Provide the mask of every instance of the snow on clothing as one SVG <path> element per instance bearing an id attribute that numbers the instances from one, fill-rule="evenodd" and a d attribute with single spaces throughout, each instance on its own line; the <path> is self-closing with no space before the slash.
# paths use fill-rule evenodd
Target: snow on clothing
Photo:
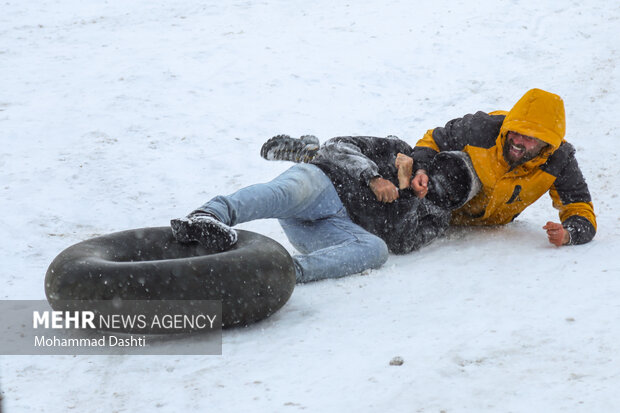
<path id="1" fill-rule="evenodd" d="M 573 146 L 564 140 L 565 128 L 564 105 L 559 96 L 537 89 L 532 89 L 523 96 L 509 112 L 499 111 L 489 113 L 479 112 L 449 121 L 446 126 L 429 130 L 413 150 L 414 169 L 426 169 L 437 151 L 461 150 L 469 154 L 483 187 L 479 194 L 461 208 L 452 212 L 452 225 L 490 225 L 505 224 L 512 221 L 529 205 L 548 192 L 563 224 L 570 234 L 572 244 L 582 244 L 590 241 L 596 233 L 596 220 L 589 190 L 577 162 Z M 549 145 L 540 155 L 512 169 L 503 156 L 504 145 L 508 131 L 513 131 L 524 135 L 536 137 Z"/>
<path id="2" fill-rule="evenodd" d="M 216 196 L 197 210 L 213 214 L 224 223 L 231 226 L 256 219 L 277 218 L 289 240 L 302 254 L 293 256 L 297 271 L 297 282 L 304 282 L 345 276 L 381 266 L 387 259 L 388 249 L 395 253 L 406 253 L 425 245 L 444 232 L 449 224 L 449 212 L 433 205 L 430 201 L 417 199 L 410 190 L 402 191 L 398 199 L 389 204 L 378 201 L 368 186 L 369 180 L 378 175 L 398 185 L 397 170 L 394 164 L 397 153 L 411 154 L 412 147 L 396 138 L 356 137 L 339 137 L 327 141 L 321 148 L 312 163 L 295 165 L 268 183 L 252 185 L 227 196 Z"/>
<path id="3" fill-rule="evenodd" d="M 311 162 L 321 168 L 331 180 L 352 221 L 384 240 L 391 252 L 398 254 L 407 253 L 418 249 L 432 241 L 447 230 L 450 215 L 448 211 L 438 207 L 426 199 L 419 200 L 410 189 L 399 191 L 399 198 L 391 203 L 379 202 L 369 186 L 370 179 L 380 176 L 398 186 L 398 171 L 394 164 L 398 152 L 408 155 L 412 155 L 412 147 L 405 142 L 395 137 L 384 138 L 364 136 L 350 137 L 333 137 L 325 143 Z"/>

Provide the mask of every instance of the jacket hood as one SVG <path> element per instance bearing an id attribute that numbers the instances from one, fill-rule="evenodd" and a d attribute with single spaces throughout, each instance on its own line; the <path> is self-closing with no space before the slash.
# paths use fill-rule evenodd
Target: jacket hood
<path id="1" fill-rule="evenodd" d="M 541 140 L 550 145 L 553 151 L 559 147 L 565 135 L 565 113 L 563 101 L 558 95 L 539 89 L 531 89 L 517 102 L 507 115 L 501 127 L 500 136 L 505 138 L 507 131 L 513 131 L 523 135 L 531 136 Z"/>

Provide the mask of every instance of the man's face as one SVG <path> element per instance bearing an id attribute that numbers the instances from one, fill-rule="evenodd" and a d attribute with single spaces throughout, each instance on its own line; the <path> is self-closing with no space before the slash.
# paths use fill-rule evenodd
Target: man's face
<path id="1" fill-rule="evenodd" d="M 505 160 L 513 167 L 522 164 L 534 158 L 540 154 L 541 150 L 547 146 L 546 143 L 536 138 L 524 135 L 512 131 L 508 131 L 503 152 Z"/>

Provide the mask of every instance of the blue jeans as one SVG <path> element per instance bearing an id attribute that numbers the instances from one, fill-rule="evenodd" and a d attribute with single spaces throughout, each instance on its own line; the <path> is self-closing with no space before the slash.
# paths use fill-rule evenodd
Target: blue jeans
<path id="1" fill-rule="evenodd" d="M 296 164 L 270 182 L 248 186 L 228 196 L 217 196 L 198 209 L 215 215 L 223 222 L 231 226 L 256 219 L 277 218 L 289 240 L 301 254 L 293 257 L 296 268 L 297 282 L 305 282 L 329 278 L 336 278 L 360 272 L 367 269 L 380 267 L 388 259 L 388 250 L 384 241 L 352 222 L 341 201 L 330 179 L 316 165 L 306 164 Z"/>

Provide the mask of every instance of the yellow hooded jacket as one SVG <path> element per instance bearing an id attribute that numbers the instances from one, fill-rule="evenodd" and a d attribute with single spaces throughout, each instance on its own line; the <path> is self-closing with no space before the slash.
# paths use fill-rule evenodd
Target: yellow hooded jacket
<path id="1" fill-rule="evenodd" d="M 468 153 L 484 188 L 473 199 L 452 214 L 452 225 L 496 225 L 510 222 L 529 205 L 548 192 L 563 224 L 571 234 L 571 243 L 581 243 L 590 241 L 596 231 L 596 220 L 589 192 L 574 155 L 574 148 L 564 140 L 565 130 L 565 115 L 563 101 L 559 96 L 539 89 L 532 89 L 525 94 L 509 112 L 499 111 L 488 113 L 480 112 L 450 121 L 445 127 L 429 130 L 421 140 L 417 142 L 414 152 L 415 169 L 426 169 L 435 154 L 440 151 L 460 150 Z M 503 153 L 506 136 L 508 131 L 538 138 L 548 144 L 539 156 L 512 169 L 505 159 Z"/>

